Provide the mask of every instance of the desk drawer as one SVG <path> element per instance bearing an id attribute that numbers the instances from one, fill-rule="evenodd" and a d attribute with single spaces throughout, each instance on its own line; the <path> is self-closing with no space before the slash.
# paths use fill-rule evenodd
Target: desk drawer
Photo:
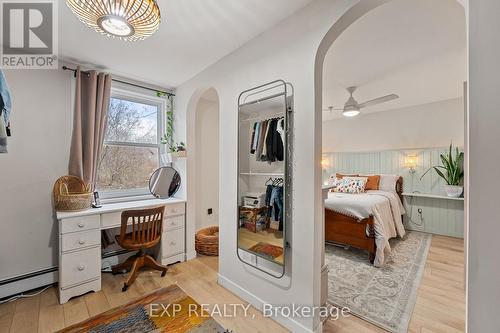
<path id="1" fill-rule="evenodd" d="M 169 217 L 164 218 L 163 225 L 163 231 L 180 228 L 181 226 L 183 229 L 185 222 L 185 215 L 181 215 L 177 216 Z"/>
<path id="2" fill-rule="evenodd" d="M 99 247 L 71 253 L 63 254 L 61 257 L 60 280 L 59 282 L 62 289 L 85 282 L 100 277 L 101 271 L 101 248 Z"/>
<path id="3" fill-rule="evenodd" d="M 107 229 L 121 226 L 121 212 L 117 212 L 113 213 L 101 214 L 101 221 L 103 229 Z"/>
<path id="4" fill-rule="evenodd" d="M 83 248 L 92 246 L 96 246 L 100 245 L 100 229 L 93 229 L 93 230 L 64 234 L 61 237 L 61 251 L 64 252 Z"/>
<path id="5" fill-rule="evenodd" d="M 184 228 L 180 229 L 177 229 L 165 232 L 162 235 L 163 239 L 162 240 L 162 257 L 164 258 L 172 256 L 184 252 L 184 243 L 185 233 Z"/>
<path id="6" fill-rule="evenodd" d="M 92 215 L 90 216 L 84 216 L 72 218 L 64 219 L 60 221 L 61 228 L 60 233 L 64 234 L 67 233 L 79 231 L 83 231 L 93 229 L 100 229 L 100 215 Z"/>
<path id="7" fill-rule="evenodd" d="M 165 209 L 165 213 L 164 215 L 168 217 L 168 216 L 172 216 L 185 214 L 185 203 L 175 203 L 177 204 L 172 204 L 166 205 Z"/>

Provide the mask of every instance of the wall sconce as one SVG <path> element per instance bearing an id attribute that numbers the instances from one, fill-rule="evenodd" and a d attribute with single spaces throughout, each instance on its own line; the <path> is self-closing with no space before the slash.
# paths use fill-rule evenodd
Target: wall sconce
<path id="1" fill-rule="evenodd" d="M 416 172 L 417 162 L 417 156 L 415 155 L 407 155 L 405 158 L 405 167 L 408 168 L 410 173 L 413 174 Z"/>
<path id="2" fill-rule="evenodd" d="M 329 160 L 327 158 L 323 158 L 321 161 L 321 165 L 323 170 L 324 170 L 328 169 L 329 165 Z"/>

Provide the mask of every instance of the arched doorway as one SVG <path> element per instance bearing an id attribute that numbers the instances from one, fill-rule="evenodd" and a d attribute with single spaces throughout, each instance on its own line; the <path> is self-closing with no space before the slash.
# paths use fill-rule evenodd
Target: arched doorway
<path id="1" fill-rule="evenodd" d="M 381 6 L 399 0 L 380 0 L 378 1 L 367 1 L 358 3 L 343 15 L 332 27 L 322 41 L 319 47 L 316 58 L 315 77 L 315 109 L 317 130 L 323 127 L 321 125 L 324 109 L 324 89 L 323 84 L 324 64 L 327 53 L 338 38 L 350 27 L 361 18 Z M 326 302 L 325 288 L 328 284 L 327 275 L 327 271 L 324 266 L 322 277 L 323 294 L 322 303 Z M 317 162 L 317 174 L 323 174 L 323 167 Z M 322 248 L 322 261 L 324 262 L 325 253 Z M 324 183 L 316 183 L 318 190 Z M 467 140 L 465 140 L 465 151 L 467 151 Z M 458 0 L 458 3 L 463 6 L 465 4 Z M 321 142 L 317 142 L 318 147 L 322 146 Z M 321 213 L 325 212 L 323 206 Z M 317 161 L 323 160 L 318 157 Z M 324 228 L 324 221 L 321 227 Z M 323 231 L 323 240 L 324 238 L 324 229 Z"/>
<path id="2" fill-rule="evenodd" d="M 205 88 L 197 91 L 192 97 L 188 107 L 187 120 L 187 177 L 188 181 L 187 190 L 187 214 L 186 219 L 187 240 L 186 240 L 188 259 L 193 259 L 196 255 L 194 248 L 194 235 L 196 231 L 208 226 L 217 226 L 219 222 L 219 97 L 217 91 L 213 88 Z"/>

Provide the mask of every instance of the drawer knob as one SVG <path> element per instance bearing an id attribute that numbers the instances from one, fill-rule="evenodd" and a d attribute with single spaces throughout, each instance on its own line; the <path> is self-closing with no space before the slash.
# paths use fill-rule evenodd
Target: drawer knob
<path id="1" fill-rule="evenodd" d="M 172 209 L 172 213 L 177 213 L 177 209 Z"/>
<path id="2" fill-rule="evenodd" d="M 83 245 L 87 242 L 84 240 L 79 240 L 79 244 L 82 245 Z"/>
<path id="3" fill-rule="evenodd" d="M 170 244 L 173 246 L 177 245 L 175 244 L 177 243 L 173 241 L 172 240 Z"/>
<path id="4" fill-rule="evenodd" d="M 172 226 L 175 226 L 176 224 L 173 220 L 171 223 Z"/>
<path id="5" fill-rule="evenodd" d="M 85 269 L 85 265 L 79 265 L 78 268 L 79 271 L 83 271 Z"/>
<path id="6" fill-rule="evenodd" d="M 80 222 L 79 224 L 78 222 L 78 227 L 82 228 L 85 227 L 85 224 Z"/>

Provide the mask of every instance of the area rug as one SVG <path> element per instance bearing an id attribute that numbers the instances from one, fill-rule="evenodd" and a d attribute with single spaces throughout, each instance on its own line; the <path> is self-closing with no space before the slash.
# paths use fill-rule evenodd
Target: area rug
<path id="1" fill-rule="evenodd" d="M 410 231 L 403 239 L 394 239 L 390 241 L 392 251 L 386 258 L 386 264 L 379 269 L 369 263 L 367 252 L 351 248 L 347 249 L 330 245 L 326 246 L 325 260 L 329 269 L 329 281 L 328 300 L 332 305 L 349 308 L 351 313 L 384 329 L 396 333 L 407 332 L 409 323 L 416 301 L 417 293 L 422 277 L 432 236 L 428 234 Z"/>
<path id="2" fill-rule="evenodd" d="M 99 333 L 140 333 L 157 332 L 182 333 L 186 332 L 193 333 L 220 333 L 229 332 L 221 327 L 215 320 L 202 310 L 201 306 L 176 285 L 171 285 L 123 306 L 113 309 L 89 319 L 83 322 L 67 328 L 59 332 L 70 333 L 82 332 Z"/>
<path id="3" fill-rule="evenodd" d="M 259 242 L 259 243 L 249 248 L 248 251 L 250 251 L 259 254 L 259 255 L 269 259 L 269 260 L 273 260 L 283 255 L 283 248 L 267 243 L 263 242 Z"/>

